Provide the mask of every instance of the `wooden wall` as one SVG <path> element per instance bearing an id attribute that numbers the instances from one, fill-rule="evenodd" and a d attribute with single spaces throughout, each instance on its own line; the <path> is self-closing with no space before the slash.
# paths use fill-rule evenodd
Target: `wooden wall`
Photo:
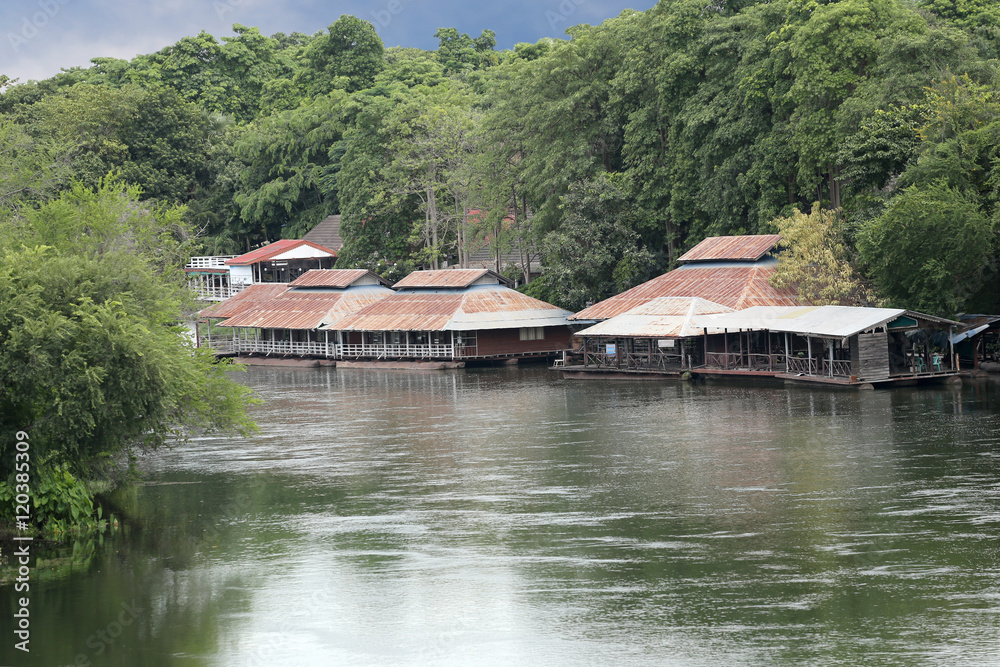
<path id="1" fill-rule="evenodd" d="M 853 367 L 858 377 L 867 380 L 888 378 L 890 374 L 889 362 L 888 337 L 886 332 L 858 335 L 858 367 Z"/>
<path id="2" fill-rule="evenodd" d="M 478 356 L 492 356 L 511 355 L 544 352 L 558 352 L 572 347 L 571 336 L 571 329 L 567 326 L 560 327 L 546 327 L 544 340 L 520 340 L 520 329 L 482 330 L 477 332 L 478 344 Z"/>

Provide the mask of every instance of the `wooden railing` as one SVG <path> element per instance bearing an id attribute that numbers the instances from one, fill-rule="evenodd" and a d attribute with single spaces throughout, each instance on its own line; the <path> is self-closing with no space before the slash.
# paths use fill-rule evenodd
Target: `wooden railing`
<path id="1" fill-rule="evenodd" d="M 812 358 L 788 357 L 787 362 L 787 371 L 790 373 L 800 373 L 814 375 L 819 374 L 820 367 L 818 359 Z"/>
<path id="2" fill-rule="evenodd" d="M 709 352 L 706 356 L 706 368 L 725 370 L 749 370 L 765 372 L 777 372 L 786 370 L 786 356 L 781 354 L 747 353 L 731 353 Z"/>
<path id="3" fill-rule="evenodd" d="M 832 362 L 833 366 L 832 376 L 849 377 L 852 375 L 851 370 L 851 362 L 844 360 L 835 360 Z M 823 365 L 823 374 L 827 376 L 831 376 L 830 367 L 831 362 L 828 360 L 824 360 Z"/>
<path id="4" fill-rule="evenodd" d="M 793 357 L 788 359 L 788 373 L 795 373 L 839 377 L 849 377 L 853 374 L 850 360 L 834 360 L 832 363 L 832 375 L 831 372 L 831 362 L 829 359 L 805 358 L 797 358 Z"/>

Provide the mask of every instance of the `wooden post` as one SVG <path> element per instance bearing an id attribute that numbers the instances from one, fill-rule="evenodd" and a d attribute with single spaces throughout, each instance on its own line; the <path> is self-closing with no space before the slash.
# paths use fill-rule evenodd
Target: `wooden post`
<path id="1" fill-rule="evenodd" d="M 723 368 L 728 368 L 728 359 L 729 355 L 728 340 L 728 330 L 724 328 L 724 347 Z"/>
<path id="2" fill-rule="evenodd" d="M 707 366 L 707 356 L 708 352 L 707 345 L 707 327 L 703 329 L 704 351 L 703 365 Z"/>
<path id="3" fill-rule="evenodd" d="M 951 339 L 954 332 L 954 328 L 951 324 L 949 327 L 949 354 L 951 361 L 952 370 L 956 370 L 957 365 L 956 360 L 954 349 L 954 345 Z"/>
<path id="4" fill-rule="evenodd" d="M 829 342 L 830 350 L 829 354 L 830 370 L 830 377 L 833 378 L 834 374 L 833 368 L 834 364 L 834 345 L 835 341 L 831 340 Z"/>
<path id="5" fill-rule="evenodd" d="M 812 354 L 811 337 L 807 335 L 807 365 L 809 374 L 812 375 Z"/>
<path id="6" fill-rule="evenodd" d="M 786 373 L 789 369 L 788 361 L 791 353 L 789 339 L 790 337 L 788 332 L 785 332 L 784 336 L 785 340 L 785 357 Z"/>

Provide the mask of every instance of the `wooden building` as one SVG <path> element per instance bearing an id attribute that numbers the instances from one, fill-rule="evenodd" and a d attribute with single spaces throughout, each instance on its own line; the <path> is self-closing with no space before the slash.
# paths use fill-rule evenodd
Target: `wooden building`
<path id="1" fill-rule="evenodd" d="M 240 256 L 206 256 L 192 257 L 184 268 L 189 284 L 200 300 L 222 301 L 231 297 L 253 284 L 270 283 L 289 283 L 307 271 L 313 269 L 331 269 L 336 261 L 336 251 L 305 239 L 285 239 L 266 245 Z"/>
<path id="2" fill-rule="evenodd" d="M 958 362 L 950 339 L 957 322 L 902 309 L 831 306 L 787 307 L 760 306 L 734 312 L 709 316 L 703 322 L 704 365 L 696 372 L 713 375 L 738 374 L 759 374 L 806 381 L 822 381 L 835 384 L 888 383 L 906 380 L 941 379 L 958 374 Z"/>
<path id="3" fill-rule="evenodd" d="M 773 287 L 769 281 L 776 268 L 775 252 L 780 235 L 708 237 L 679 258 L 680 266 L 676 269 L 589 307 L 571 316 L 571 320 L 606 320 L 636 308 L 660 297 L 695 297 L 736 310 L 757 306 L 804 306 L 794 289 Z"/>
<path id="4" fill-rule="evenodd" d="M 232 295 L 225 300 L 214 304 L 200 311 L 196 327 L 197 346 L 210 348 L 221 354 L 234 354 L 233 343 L 234 339 L 233 330 L 219 327 L 222 321 L 258 307 L 262 303 L 277 297 L 288 289 L 289 285 L 281 283 L 267 283 L 248 286 Z"/>
<path id="5" fill-rule="evenodd" d="M 340 358 L 337 336 L 331 337 L 329 328 L 349 316 L 392 295 L 388 281 L 369 271 L 362 269 L 314 269 L 305 273 L 287 285 L 287 289 L 270 299 L 254 303 L 252 307 L 243 308 L 222 322 L 219 326 L 233 331 L 232 352 L 238 354 L 285 355 L 307 357 Z"/>
<path id="6" fill-rule="evenodd" d="M 696 297 L 657 297 L 630 310 L 577 332 L 574 337 L 582 343 L 578 347 L 582 354 L 582 365 L 564 368 L 568 372 L 621 371 L 666 373 L 679 372 L 704 364 L 702 340 L 705 327 L 711 324 L 708 315 L 734 312 L 731 308 Z"/>
<path id="7" fill-rule="evenodd" d="M 461 361 L 555 356 L 570 346 L 572 332 L 568 320 L 569 312 L 515 291 L 509 287 L 509 281 L 494 272 L 484 269 L 449 269 L 414 272 L 395 285 L 396 293 L 324 329 L 337 333 L 341 359 L 376 360 L 425 359 Z"/>

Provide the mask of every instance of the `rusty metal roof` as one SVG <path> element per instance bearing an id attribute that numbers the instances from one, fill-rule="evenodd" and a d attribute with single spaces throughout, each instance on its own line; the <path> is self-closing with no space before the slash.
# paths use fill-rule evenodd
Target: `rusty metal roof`
<path id="1" fill-rule="evenodd" d="M 342 319 L 392 295 L 392 291 L 379 285 L 366 285 L 340 290 L 323 289 L 316 290 L 290 289 L 276 297 L 226 320 L 220 324 L 227 327 L 312 330 L 338 322 Z"/>
<path id="2" fill-rule="evenodd" d="M 386 286 L 390 286 L 389 281 L 366 269 L 312 269 L 295 279 L 290 284 L 293 288 L 308 287 L 320 287 L 343 288 L 349 287 L 364 277 L 369 276 Z"/>
<path id="3" fill-rule="evenodd" d="M 566 325 L 569 312 L 500 285 L 476 285 L 460 291 L 409 290 L 397 293 L 350 316 L 326 328 L 357 331 L 461 331 Z"/>
<path id="4" fill-rule="evenodd" d="M 283 239 L 228 260 L 224 263 L 229 266 L 242 265 L 251 265 L 271 258 L 301 246 L 308 246 L 323 253 L 322 255 L 317 254 L 316 257 L 325 256 L 338 256 L 335 251 L 308 240 L 300 239 Z"/>
<path id="5" fill-rule="evenodd" d="M 679 263 L 703 261 L 755 261 L 760 259 L 776 246 L 781 237 L 776 234 L 764 235 L 727 236 L 706 238 L 678 259 Z"/>
<path id="6" fill-rule="evenodd" d="M 676 269 L 587 308 L 573 315 L 572 320 L 605 320 L 630 310 L 659 297 L 698 297 L 737 310 L 759 305 L 776 306 L 796 306 L 809 305 L 800 300 L 795 290 L 788 288 L 779 289 L 770 284 L 769 279 L 775 270 L 772 264 L 755 264 L 744 266 L 711 267 L 694 264 Z"/>
<path id="7" fill-rule="evenodd" d="M 237 315 L 279 295 L 289 288 L 289 283 L 264 283 L 250 285 L 235 295 L 221 302 L 199 311 L 200 316 L 210 318 L 228 318 Z"/>
<path id="8" fill-rule="evenodd" d="M 616 337 L 680 338 L 702 335 L 704 324 L 705 315 L 734 312 L 731 308 L 696 297 L 659 297 L 633 309 L 590 327 L 577 332 L 575 336 Z"/>
<path id="9" fill-rule="evenodd" d="M 478 269 L 452 269 L 417 271 L 410 274 L 395 284 L 394 289 L 425 288 L 466 288 L 485 276 L 489 275 L 496 280 L 496 284 L 505 284 L 510 281 L 492 271 L 482 268 Z"/>

